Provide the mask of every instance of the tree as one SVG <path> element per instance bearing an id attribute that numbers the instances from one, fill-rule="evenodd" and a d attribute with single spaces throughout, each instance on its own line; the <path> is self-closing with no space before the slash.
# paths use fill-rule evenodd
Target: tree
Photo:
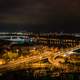
<path id="1" fill-rule="evenodd" d="M 18 55 L 17 53 L 12 53 L 11 51 L 7 51 L 9 52 L 4 53 L 2 57 L 5 59 L 10 59 L 10 60 L 15 58 L 19 56 Z"/>

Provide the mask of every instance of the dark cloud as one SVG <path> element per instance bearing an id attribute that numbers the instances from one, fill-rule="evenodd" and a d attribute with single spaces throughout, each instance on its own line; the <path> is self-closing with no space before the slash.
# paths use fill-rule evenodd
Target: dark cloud
<path id="1" fill-rule="evenodd" d="M 17 19 L 17 22 L 22 21 L 29 23 L 28 21 L 30 21 L 31 24 L 31 22 L 34 23 L 45 23 L 48 19 L 52 18 L 50 19 L 55 20 L 55 17 L 59 15 L 62 15 L 63 14 L 62 10 L 63 12 L 63 7 L 61 6 L 63 6 L 61 2 L 57 0 L 56 1 L 50 0 L 22 0 L 24 1 L 20 0 L 3 0 L 2 2 L 1 0 L 0 6 L 2 21 L 4 21 L 5 23 L 5 21 L 9 22 L 9 19 L 11 23 L 13 21 L 14 23 L 14 19 L 16 21 Z"/>
<path id="2" fill-rule="evenodd" d="M 80 1 L 78 0 L 0 0 L 0 21 L 1 25 L 4 24 L 5 24 L 4 27 L 7 24 L 15 24 L 16 26 L 21 25 L 19 28 L 23 29 L 20 27 L 24 25 L 28 26 L 31 25 L 35 26 L 36 25 L 40 26 L 38 25 L 43 24 L 44 27 L 44 25 L 47 26 L 45 25 L 49 26 L 50 29 L 51 27 L 50 31 L 52 29 L 58 30 L 58 29 L 63 31 L 70 30 L 73 26 L 76 27 L 77 26 L 78 30 L 76 30 L 77 32 L 79 30 L 79 26 L 78 25 L 80 25 L 80 4 L 79 6 Z M 46 30 L 49 30 L 48 27 L 46 27 Z M 74 28 L 75 29 L 73 30 L 74 32 L 76 28 Z M 26 28 L 29 29 L 29 28 L 30 27 Z M 43 29 L 44 31 L 45 29 L 45 28 Z M 42 30 L 42 28 L 40 29 Z"/>

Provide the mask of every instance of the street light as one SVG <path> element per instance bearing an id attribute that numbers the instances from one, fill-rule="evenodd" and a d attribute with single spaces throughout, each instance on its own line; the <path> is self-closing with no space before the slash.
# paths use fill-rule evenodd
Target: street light
<path id="1" fill-rule="evenodd" d="M 19 53 L 19 49 L 16 49 L 17 55 Z"/>

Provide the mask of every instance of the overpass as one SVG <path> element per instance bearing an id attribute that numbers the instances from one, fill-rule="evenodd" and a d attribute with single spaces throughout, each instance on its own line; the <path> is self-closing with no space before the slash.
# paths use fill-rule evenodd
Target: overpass
<path id="1" fill-rule="evenodd" d="M 49 64 L 52 64 L 54 68 L 54 66 L 61 68 L 61 67 L 64 68 L 66 67 L 63 67 L 67 65 L 62 65 L 58 64 L 59 62 L 59 60 L 57 60 L 54 58 L 58 56 L 62 54 L 60 53 L 54 53 L 50 51 L 45 51 L 44 53 L 36 55 L 30 56 L 29 55 L 21 58 L 19 58 L 13 61 L 8 62 L 7 64 L 1 65 L 0 66 L 0 72 L 3 72 L 8 70 L 12 70 L 16 69 L 23 68 L 26 66 L 26 68 L 38 68 L 39 67 L 44 68 L 42 67 L 46 68 L 44 67 L 49 67 L 48 64 L 41 64 L 41 67 L 39 63 L 39 65 L 37 64 L 33 64 L 39 62 L 45 59 L 49 59 L 47 60 L 51 63 Z M 76 47 L 76 49 L 80 48 L 78 47 L 80 46 Z M 30 64 L 31 64 L 31 65 L 30 66 Z M 20 66 L 21 66 L 21 67 L 20 68 Z"/>

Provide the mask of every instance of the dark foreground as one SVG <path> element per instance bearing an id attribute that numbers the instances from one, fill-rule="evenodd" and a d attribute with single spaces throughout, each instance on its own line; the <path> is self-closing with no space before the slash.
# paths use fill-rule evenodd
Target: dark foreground
<path id="1" fill-rule="evenodd" d="M 80 73 L 63 73 L 58 77 L 51 77 L 47 75 L 46 76 L 38 77 L 34 77 L 33 75 L 33 71 L 30 70 L 29 72 L 25 70 L 19 70 L 17 71 L 13 71 L 7 72 L 0 76 L 0 80 L 80 80 Z"/>

